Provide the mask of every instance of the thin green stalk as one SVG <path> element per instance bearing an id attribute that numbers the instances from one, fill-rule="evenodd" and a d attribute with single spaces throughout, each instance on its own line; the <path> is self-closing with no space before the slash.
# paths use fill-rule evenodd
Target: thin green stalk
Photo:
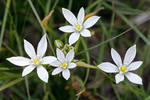
<path id="1" fill-rule="evenodd" d="M 86 73 L 86 74 L 83 84 L 85 85 L 88 79 L 89 74 L 90 70 L 91 69 L 87 68 Z M 90 59 L 89 52 L 86 52 L 87 63 L 90 63 Z M 87 49 L 87 46 L 84 40 L 83 39 L 82 37 L 81 42 L 83 44 L 83 48 L 86 49 Z"/>
<path id="2" fill-rule="evenodd" d="M 57 5 L 59 1 L 60 0 L 56 0 L 52 8 L 53 11 Z"/>
<path id="3" fill-rule="evenodd" d="M 114 9 L 115 3 L 114 5 L 114 0 L 112 0 L 112 14 L 110 27 L 109 31 L 108 38 L 111 38 L 111 36 L 113 28 L 115 16 Z M 111 47 L 114 47 L 113 42 L 110 42 Z"/>
<path id="4" fill-rule="evenodd" d="M 41 20 L 33 4 L 31 0 L 28 0 L 28 2 L 32 9 L 41 27 L 43 31 L 43 34 L 47 34 L 47 33 L 41 22 Z M 54 50 L 52 46 L 52 44 L 49 38 L 48 39 L 48 35 L 47 38 L 50 45 L 50 47 L 54 56 L 55 56 L 55 54 Z"/>
<path id="5" fill-rule="evenodd" d="M 48 0 L 46 6 L 46 10 L 45 15 L 46 17 L 49 13 L 51 5 L 51 0 Z"/>
<path id="6" fill-rule="evenodd" d="M 8 11 L 10 6 L 11 0 L 7 0 L 6 7 L 5 6 L 5 11 L 3 19 L 2 27 L 1 27 L 0 40 L 0 52 L 1 50 L 2 42 L 3 40 L 4 32 L 6 24 L 8 13 Z"/>
<path id="7" fill-rule="evenodd" d="M 68 10 L 69 9 L 73 8 L 72 7 L 72 4 L 73 0 L 69 0 Z"/>
<path id="8" fill-rule="evenodd" d="M 25 83 L 27 90 L 28 100 L 31 100 L 30 91 L 29 89 L 28 78 L 29 77 L 25 76 Z"/>

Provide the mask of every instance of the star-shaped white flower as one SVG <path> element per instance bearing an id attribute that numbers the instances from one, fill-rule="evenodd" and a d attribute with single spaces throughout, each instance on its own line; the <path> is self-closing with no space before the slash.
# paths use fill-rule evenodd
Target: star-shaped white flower
<path id="1" fill-rule="evenodd" d="M 56 58 L 52 56 L 49 56 L 43 57 L 47 49 L 47 42 L 46 35 L 44 35 L 41 39 L 39 43 L 38 42 L 37 52 L 38 53 L 36 53 L 34 48 L 31 43 L 27 42 L 29 41 L 24 40 L 24 47 L 27 54 L 30 58 L 21 57 L 21 56 L 7 58 L 7 60 L 14 64 L 18 66 L 28 66 L 26 67 L 25 67 L 22 73 L 22 76 L 25 76 L 30 73 L 36 68 L 37 70 L 37 74 L 39 78 L 43 81 L 47 83 L 48 82 L 48 78 L 49 78 L 47 70 L 41 65 L 44 64 L 49 64 L 54 61 L 56 60 Z"/>
<path id="2" fill-rule="evenodd" d="M 95 16 L 89 17 L 85 22 L 84 20 L 85 16 L 85 12 L 83 6 L 79 11 L 77 18 L 75 16 L 72 12 L 67 9 L 63 8 L 62 7 L 62 12 L 65 18 L 71 25 L 67 25 L 59 28 L 59 30 L 64 31 L 62 32 L 72 33 L 69 38 L 69 45 L 70 45 L 74 44 L 79 38 L 81 33 L 81 36 L 86 37 L 91 37 L 91 34 L 89 30 L 87 29 L 93 26 L 99 19 L 101 17 L 97 16 Z"/>
<path id="3" fill-rule="evenodd" d="M 74 57 L 74 49 L 71 49 L 66 55 L 66 57 L 64 54 L 61 50 L 57 48 L 56 52 L 57 54 L 57 60 L 51 63 L 52 66 L 56 67 L 58 67 L 54 69 L 52 73 L 52 75 L 55 75 L 60 73 L 61 72 L 62 72 L 62 76 L 67 80 L 68 80 L 70 76 L 70 72 L 69 69 L 72 69 L 76 67 L 76 64 L 70 61 L 72 61 Z"/>
<path id="4" fill-rule="evenodd" d="M 112 48 L 111 50 L 111 54 L 112 58 L 116 65 L 113 64 L 109 62 L 105 62 L 97 66 L 100 68 L 100 69 L 108 73 L 118 73 L 115 77 L 116 83 L 118 83 L 124 80 L 124 76 L 126 76 L 128 80 L 132 82 L 133 83 L 137 84 L 141 84 L 142 86 L 142 80 L 138 75 L 131 72 L 129 71 L 133 71 L 137 69 L 141 66 L 143 62 L 142 61 L 138 61 L 132 62 L 134 59 L 136 55 L 136 45 L 135 45 L 131 47 L 127 50 L 127 51 L 125 55 L 125 57 L 123 62 L 122 64 L 122 60 L 119 54 Z"/>

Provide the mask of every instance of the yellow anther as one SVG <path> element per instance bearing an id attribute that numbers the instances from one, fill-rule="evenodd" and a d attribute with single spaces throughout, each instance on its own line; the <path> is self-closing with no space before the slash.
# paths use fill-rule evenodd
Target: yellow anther
<path id="1" fill-rule="evenodd" d="M 34 59 L 34 63 L 37 64 L 39 61 L 39 59 Z"/>
<path id="2" fill-rule="evenodd" d="M 123 66 L 119 69 L 123 72 L 125 72 L 127 70 L 125 66 Z"/>
<path id="3" fill-rule="evenodd" d="M 61 66 L 64 68 L 66 68 L 67 64 L 66 62 L 63 62 Z"/>
<path id="4" fill-rule="evenodd" d="M 77 30 L 80 30 L 81 28 L 80 24 L 79 26 L 78 24 L 76 27 Z"/>

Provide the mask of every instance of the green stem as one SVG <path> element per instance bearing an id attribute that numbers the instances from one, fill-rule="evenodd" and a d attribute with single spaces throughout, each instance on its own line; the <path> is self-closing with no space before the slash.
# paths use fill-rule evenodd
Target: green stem
<path id="1" fill-rule="evenodd" d="M 26 75 L 25 77 L 25 83 L 27 90 L 28 100 L 31 100 L 29 88 L 28 79 Z"/>
<path id="2" fill-rule="evenodd" d="M 77 61 L 79 62 L 76 62 L 76 65 L 79 67 L 89 68 L 94 69 L 99 69 L 97 66 L 91 65 L 81 61 Z"/>
<path id="3" fill-rule="evenodd" d="M 89 74 L 90 70 L 91 69 L 87 68 L 86 73 L 85 79 L 83 83 L 85 85 L 88 79 Z M 82 37 L 81 41 L 83 45 L 83 48 L 86 49 L 87 49 L 87 47 L 85 42 Z M 86 52 L 87 63 L 90 63 L 90 57 L 88 52 Z"/>
<path id="4" fill-rule="evenodd" d="M 7 16 L 8 16 L 8 12 L 10 5 L 11 0 L 7 0 L 7 2 L 4 15 L 3 20 L 2 27 L 1 27 L 0 40 L 0 51 L 1 49 L 2 42 L 3 40 L 4 32 L 6 24 Z"/>

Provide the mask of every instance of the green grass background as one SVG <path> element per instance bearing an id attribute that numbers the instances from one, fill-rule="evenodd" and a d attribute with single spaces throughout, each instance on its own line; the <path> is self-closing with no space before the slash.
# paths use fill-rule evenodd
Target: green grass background
<path id="1" fill-rule="evenodd" d="M 150 100 L 150 55 L 150 0 L 0 0 L 0 100 Z M 114 79 L 114 74 L 107 74 L 99 70 L 83 68 L 79 66 L 71 71 L 71 77 L 67 82 L 59 75 L 55 76 L 51 76 L 51 73 L 54 68 L 50 66 L 45 66 L 49 72 L 49 83 L 47 84 L 43 83 L 37 76 L 35 71 L 34 71 L 26 77 L 22 79 L 21 74 L 23 69 L 22 67 L 18 67 L 6 61 L 6 58 L 13 56 L 26 56 L 23 45 L 23 39 L 26 39 L 36 47 L 38 42 L 44 33 L 46 32 L 48 36 L 49 47 L 46 54 L 49 55 L 55 55 L 56 46 L 54 46 L 54 42 L 57 38 L 67 44 L 69 35 L 62 32 L 58 30 L 59 27 L 67 24 L 67 23 L 62 14 L 61 10 L 63 7 L 69 9 L 76 15 L 81 7 L 85 7 L 86 14 L 90 13 L 100 8 L 100 7 L 104 7 L 104 10 L 99 11 L 96 15 L 101 16 L 101 18 L 94 27 L 91 28 L 91 31 L 95 34 L 90 38 L 81 38 L 78 51 L 75 58 L 83 61 L 89 64 L 93 65 L 97 65 L 104 61 L 108 61 L 112 62 L 110 52 L 110 48 L 113 48 L 117 50 L 123 58 L 126 51 L 129 47 L 135 44 L 137 45 L 137 54 L 135 60 L 141 60 L 145 63 L 135 72 L 142 77 L 143 81 L 143 85 L 141 86 L 135 85 L 128 81 L 127 79 L 119 84 L 115 84 Z M 41 20 L 48 15 L 51 10 L 55 10 L 52 15 L 47 24 L 48 28 L 47 32 L 41 24 Z M 75 95 L 79 93 L 81 95 Z"/>

